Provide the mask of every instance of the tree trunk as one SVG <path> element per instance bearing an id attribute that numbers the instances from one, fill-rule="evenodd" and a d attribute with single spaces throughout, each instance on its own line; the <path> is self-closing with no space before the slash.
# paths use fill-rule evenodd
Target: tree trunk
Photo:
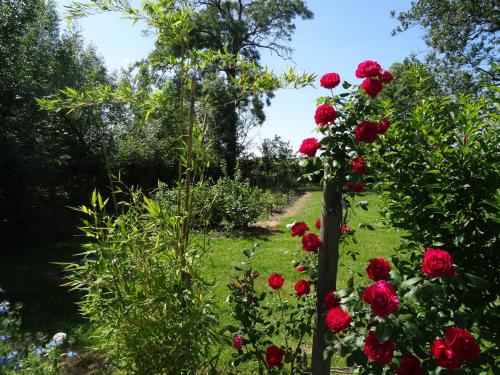
<path id="1" fill-rule="evenodd" d="M 342 217 L 342 191 L 338 183 L 324 182 L 323 193 L 323 203 L 321 219 L 321 237 L 322 245 L 319 252 L 318 269 L 317 302 L 316 300 L 317 316 L 313 340 L 312 363 L 312 375 L 329 375 L 330 369 L 331 355 L 324 357 L 324 351 L 326 347 L 325 336 L 327 329 L 323 316 L 326 311 L 323 305 L 323 300 L 327 292 L 336 289 L 336 283 L 339 255 L 340 229 Z"/>

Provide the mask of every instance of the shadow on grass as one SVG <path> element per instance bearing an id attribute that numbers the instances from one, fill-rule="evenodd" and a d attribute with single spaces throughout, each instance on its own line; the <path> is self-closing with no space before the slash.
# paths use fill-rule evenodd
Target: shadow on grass
<path id="1" fill-rule="evenodd" d="M 282 230 L 272 228 L 256 226 L 250 226 L 244 230 L 240 230 L 234 233 L 226 234 L 226 238 L 234 238 L 247 240 L 254 241 L 269 241 L 269 237 L 273 235 L 283 233 Z"/>

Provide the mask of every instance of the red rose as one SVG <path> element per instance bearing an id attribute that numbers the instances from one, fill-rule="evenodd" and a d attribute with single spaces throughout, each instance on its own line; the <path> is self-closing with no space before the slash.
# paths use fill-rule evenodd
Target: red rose
<path id="1" fill-rule="evenodd" d="M 364 340 L 365 345 L 363 350 L 366 355 L 370 361 L 376 363 L 380 364 L 385 365 L 391 362 L 393 357 L 394 345 L 393 341 L 389 340 L 383 342 L 379 340 L 374 332 L 371 332 Z"/>
<path id="2" fill-rule="evenodd" d="M 304 251 L 306 251 L 317 252 L 317 251 L 321 245 L 321 241 L 319 237 L 314 233 L 307 233 L 309 234 L 305 234 L 302 238 L 302 247 Z"/>
<path id="3" fill-rule="evenodd" d="M 240 335 L 235 335 L 233 338 L 233 347 L 236 349 L 240 349 L 243 345 L 243 337 Z"/>
<path id="4" fill-rule="evenodd" d="M 341 234 L 345 234 L 349 232 L 351 229 L 350 227 L 346 225 L 347 226 L 341 226 L 340 229 Z M 363 189 L 364 191 L 364 186 Z"/>
<path id="5" fill-rule="evenodd" d="M 281 365 L 284 355 L 284 351 L 276 345 L 271 345 L 273 346 L 268 347 L 266 351 L 266 360 L 267 364 L 270 368 Z"/>
<path id="6" fill-rule="evenodd" d="M 381 79 L 383 83 L 390 83 L 394 78 L 394 77 L 390 72 L 383 69 L 382 68 L 379 75 L 379 79 Z"/>
<path id="7" fill-rule="evenodd" d="M 420 360 L 414 355 L 405 354 L 401 357 L 400 361 L 400 365 L 396 373 L 398 375 L 423 375 L 423 372 Z"/>
<path id="8" fill-rule="evenodd" d="M 296 267 L 297 272 L 301 273 L 307 268 L 303 265 L 300 265 Z"/>
<path id="9" fill-rule="evenodd" d="M 461 365 L 461 359 L 459 355 L 453 348 L 446 344 L 444 340 L 438 339 L 433 342 L 431 346 L 431 354 L 435 359 L 437 364 L 442 367 L 450 369 L 458 369 Z"/>
<path id="10" fill-rule="evenodd" d="M 427 248 L 425 253 L 423 259 L 421 267 L 423 273 L 425 273 L 428 277 L 432 278 L 439 277 L 444 275 L 450 277 L 454 275 L 455 273 L 453 265 L 453 260 L 450 254 L 446 251 L 441 249 Z"/>
<path id="11" fill-rule="evenodd" d="M 369 121 L 364 121 L 356 126 L 355 132 L 355 136 L 358 141 L 369 143 L 373 143 L 376 139 L 378 134 L 378 127 L 377 123 Z"/>
<path id="12" fill-rule="evenodd" d="M 365 185 L 362 183 L 355 183 L 351 181 L 348 181 L 347 184 L 347 189 L 352 192 L 360 193 L 365 191 Z"/>
<path id="13" fill-rule="evenodd" d="M 316 221 L 315 225 L 318 230 L 322 229 L 321 228 L 321 220 L 319 217 Z"/>
<path id="14" fill-rule="evenodd" d="M 324 307 L 329 310 L 334 308 L 335 307 L 339 306 L 340 302 L 340 300 L 335 297 L 334 292 L 333 290 L 327 292 L 323 300 L 323 307 Z"/>
<path id="15" fill-rule="evenodd" d="M 372 284 L 364 290 L 362 297 L 363 301 L 369 304 L 374 314 L 381 317 L 391 314 L 398 310 L 399 306 L 399 301 L 394 288 L 390 283 L 384 280 L 382 280 Z"/>
<path id="16" fill-rule="evenodd" d="M 364 61 L 359 64 L 355 74 L 357 78 L 374 77 L 378 77 L 381 73 L 381 66 L 375 61 L 369 60 L 365 60 L 367 61 Z"/>
<path id="17" fill-rule="evenodd" d="M 351 161 L 352 171 L 354 173 L 362 175 L 367 173 L 367 169 L 365 163 L 366 165 L 366 161 L 363 156 L 359 156 L 357 157 Z"/>
<path id="18" fill-rule="evenodd" d="M 389 273 L 391 269 L 390 263 L 382 258 L 374 258 L 370 260 L 370 261 L 366 269 L 367 274 L 369 278 L 375 281 L 384 280 L 389 280 Z"/>
<path id="19" fill-rule="evenodd" d="M 391 124 L 389 120 L 386 118 L 384 118 L 380 120 L 378 126 L 378 134 L 386 134 L 386 133 L 389 128 Z"/>
<path id="20" fill-rule="evenodd" d="M 309 293 L 310 292 L 310 288 L 311 282 L 306 280 L 301 279 L 297 281 L 294 287 L 295 291 L 296 291 L 296 295 L 300 297 L 301 296 Z"/>
<path id="21" fill-rule="evenodd" d="M 323 75 L 320 80 L 320 86 L 325 88 L 328 89 L 332 89 L 336 87 L 340 82 L 340 76 L 336 73 L 326 73 L 328 74 Z"/>
<path id="22" fill-rule="evenodd" d="M 336 112 L 334 108 L 329 104 L 324 104 L 317 107 L 316 110 L 314 118 L 317 125 L 324 126 L 335 121 L 336 117 Z"/>
<path id="23" fill-rule="evenodd" d="M 480 353 L 480 349 L 479 345 L 475 339 L 470 332 L 464 329 L 454 327 L 448 329 L 445 333 L 445 343 L 453 349 L 459 356 L 463 361 L 470 361 L 476 359 Z"/>
<path id="24" fill-rule="evenodd" d="M 304 222 L 296 222 L 292 225 L 291 229 L 291 233 L 292 237 L 298 236 L 300 237 L 304 235 L 307 230 L 308 232 L 309 228 Z"/>
<path id="25" fill-rule="evenodd" d="M 276 290 L 281 288 L 284 282 L 284 280 L 283 276 L 277 273 L 274 273 L 269 276 L 268 281 L 269 285 L 271 288 Z"/>
<path id="26" fill-rule="evenodd" d="M 361 84 L 361 87 L 366 94 L 371 98 L 374 99 L 383 88 L 382 80 L 370 78 L 365 78 Z"/>
<path id="27" fill-rule="evenodd" d="M 303 140 L 301 145 L 299 149 L 299 152 L 306 155 L 310 157 L 315 157 L 317 151 L 321 146 L 317 139 L 315 138 L 307 138 Z"/>
<path id="28" fill-rule="evenodd" d="M 348 328 L 352 320 L 348 312 L 346 312 L 340 307 L 335 307 L 330 309 L 326 315 L 325 321 L 331 332 L 336 333 L 340 332 Z"/>

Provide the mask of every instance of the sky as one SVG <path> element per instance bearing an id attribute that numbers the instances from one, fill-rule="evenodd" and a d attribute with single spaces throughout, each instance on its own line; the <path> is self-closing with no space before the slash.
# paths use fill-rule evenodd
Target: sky
<path id="1" fill-rule="evenodd" d="M 288 44 L 293 50 L 292 57 L 293 61 L 286 61 L 275 55 L 262 52 L 262 63 L 279 73 L 286 66 L 294 66 L 297 70 L 318 74 L 318 79 L 324 73 L 337 72 L 343 80 L 358 84 L 360 80 L 355 77 L 354 73 L 359 62 L 369 59 L 378 61 L 384 68 L 388 68 L 392 63 L 401 61 L 412 52 L 420 56 L 425 55 L 426 47 L 422 39 L 423 31 L 417 27 L 392 37 L 391 32 L 399 23 L 389 15 L 391 10 L 399 11 L 409 9 L 410 0 L 307 0 L 307 4 L 314 14 L 313 20 L 296 20 L 296 28 L 292 41 Z M 109 71 L 117 70 L 135 61 L 146 57 L 154 45 L 154 35 L 144 35 L 144 26 L 139 23 L 135 25 L 129 20 L 121 18 L 119 14 L 109 13 L 87 17 L 78 21 L 82 35 L 87 43 L 92 43 L 103 57 Z M 315 99 L 328 93 L 318 85 L 297 90 L 288 89 L 276 91 L 270 107 L 265 108 L 266 116 L 265 124 L 250 133 L 254 152 L 264 138 L 272 138 L 276 134 L 291 143 L 294 150 L 298 150 L 302 139 L 313 136 L 314 124 Z M 64 6 L 70 4 L 73 0 L 56 0 L 61 13 L 64 14 Z"/>

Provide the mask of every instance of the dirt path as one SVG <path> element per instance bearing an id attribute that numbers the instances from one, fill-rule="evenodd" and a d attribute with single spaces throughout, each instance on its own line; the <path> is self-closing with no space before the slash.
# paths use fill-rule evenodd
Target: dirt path
<path id="1" fill-rule="evenodd" d="M 279 225 L 281 221 L 285 219 L 296 215 L 304 208 L 311 198 L 311 192 L 307 192 L 296 200 L 291 206 L 286 209 L 286 211 L 280 214 L 271 216 L 266 220 L 257 222 L 252 226 L 264 228 L 273 229 Z"/>

